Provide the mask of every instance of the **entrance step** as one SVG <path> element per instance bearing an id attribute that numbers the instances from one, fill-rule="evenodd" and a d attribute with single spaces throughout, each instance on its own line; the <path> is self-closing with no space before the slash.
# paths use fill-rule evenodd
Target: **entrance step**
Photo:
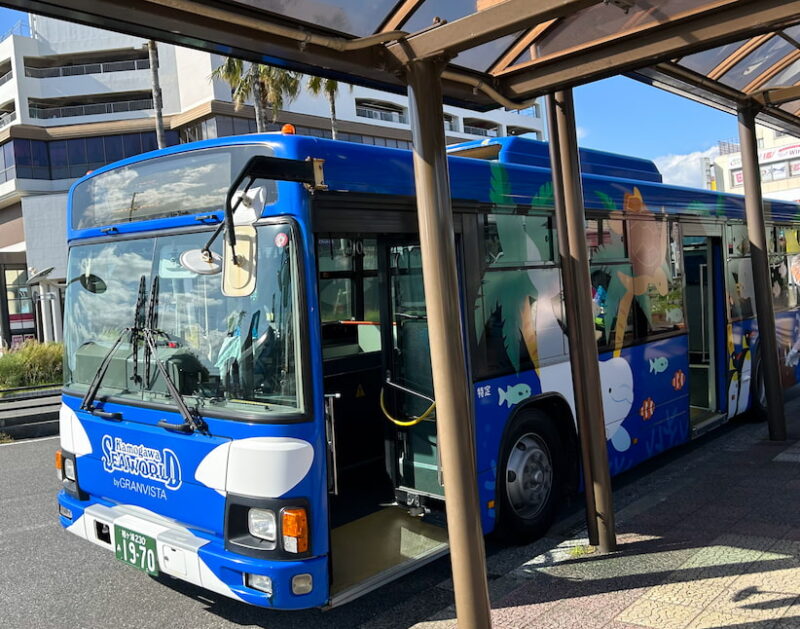
<path id="1" fill-rule="evenodd" d="M 331 535 L 331 557 L 332 567 L 331 606 L 341 605 L 367 593 L 446 554 L 449 548 L 446 529 L 428 523 L 421 518 L 412 516 L 403 508 L 391 506 L 334 529 Z"/>
<path id="2" fill-rule="evenodd" d="M 719 412 L 695 407 L 690 407 L 691 433 L 691 438 L 694 439 L 698 437 L 728 421 L 727 415 Z"/>

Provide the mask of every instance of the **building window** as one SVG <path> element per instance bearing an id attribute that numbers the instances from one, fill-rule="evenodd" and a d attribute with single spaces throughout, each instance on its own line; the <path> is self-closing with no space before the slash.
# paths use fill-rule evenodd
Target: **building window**
<path id="1" fill-rule="evenodd" d="M 362 99 L 356 100 L 356 115 L 358 116 L 380 121 L 407 124 L 407 119 L 405 109 L 401 106 L 391 103 L 386 102 Z"/>
<path id="2" fill-rule="evenodd" d="M 0 159 L 0 183 L 16 178 L 35 179 L 67 179 L 80 177 L 91 171 L 110 163 L 157 148 L 155 131 L 120 135 L 70 139 L 46 142 L 37 140 L 15 139 L 3 144 Z M 178 144 L 178 134 L 174 131 L 166 131 L 165 138 L 168 146 Z"/>

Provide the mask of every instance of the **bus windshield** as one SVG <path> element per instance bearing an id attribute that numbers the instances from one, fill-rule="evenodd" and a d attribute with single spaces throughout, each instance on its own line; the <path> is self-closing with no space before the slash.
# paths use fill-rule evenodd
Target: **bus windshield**
<path id="1" fill-rule="evenodd" d="M 88 388 L 101 361 L 124 328 L 133 326 L 140 281 L 144 277 L 149 307 L 154 277 L 158 277 L 158 289 L 153 311 L 153 326 L 158 332 L 157 354 L 188 405 L 202 414 L 205 409 L 225 413 L 295 413 L 303 410 L 300 375 L 295 362 L 298 343 L 297 283 L 293 232 L 289 223 L 258 225 L 257 285 L 253 294 L 246 297 L 225 297 L 221 291 L 222 275 L 199 275 L 180 265 L 180 253 L 202 247 L 210 237 L 208 231 L 79 245 L 71 249 L 68 268 L 65 323 L 65 389 L 81 395 Z M 113 396 L 139 401 L 175 405 L 153 359 L 146 362 L 144 344 L 125 338 L 115 352 L 98 394 L 98 398 Z"/>

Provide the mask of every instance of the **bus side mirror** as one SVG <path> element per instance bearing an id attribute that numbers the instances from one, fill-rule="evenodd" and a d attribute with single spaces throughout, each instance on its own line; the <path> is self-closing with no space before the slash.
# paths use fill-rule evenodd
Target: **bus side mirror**
<path id="1" fill-rule="evenodd" d="M 224 247 L 222 259 L 222 294 L 228 297 L 244 297 L 249 296 L 254 292 L 256 284 L 257 246 L 257 231 L 253 225 L 234 225 L 235 247 L 233 251 L 230 244 L 231 239 L 226 236 L 224 240 Z M 236 260 L 234 265 L 234 255 Z"/>

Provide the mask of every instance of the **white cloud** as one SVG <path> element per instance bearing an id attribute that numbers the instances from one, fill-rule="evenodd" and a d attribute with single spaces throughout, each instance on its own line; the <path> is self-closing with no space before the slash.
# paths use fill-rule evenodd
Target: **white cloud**
<path id="1" fill-rule="evenodd" d="M 699 188 L 705 188 L 704 157 L 713 161 L 719 154 L 719 148 L 715 145 L 703 151 L 697 151 L 687 154 L 676 155 L 672 154 L 658 157 L 653 160 L 662 174 L 664 183 L 668 184 Z"/>
<path id="2" fill-rule="evenodd" d="M 579 142 L 586 138 L 589 134 L 589 130 L 584 127 L 580 126 L 576 126 L 576 132 L 577 138 Z"/>

